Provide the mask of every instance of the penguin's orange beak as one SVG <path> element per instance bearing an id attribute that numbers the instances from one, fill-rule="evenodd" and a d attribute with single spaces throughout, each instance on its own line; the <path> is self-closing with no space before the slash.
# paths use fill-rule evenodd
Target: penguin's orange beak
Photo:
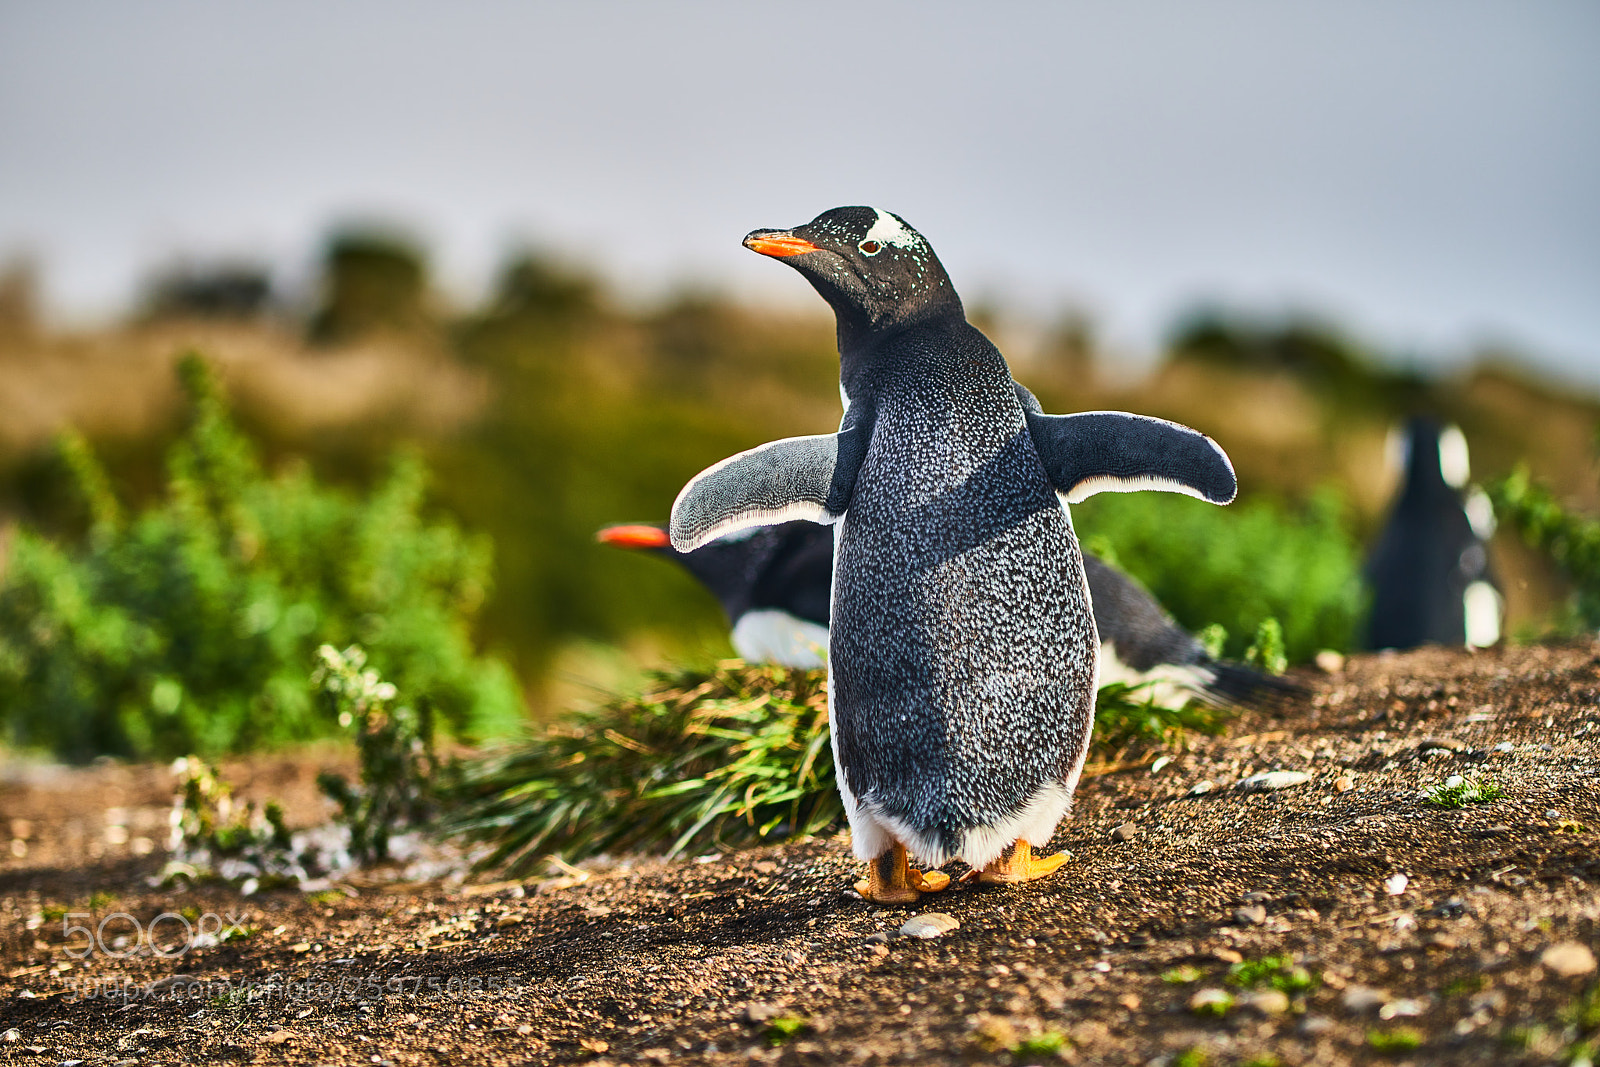
<path id="1" fill-rule="evenodd" d="M 758 232 L 750 233 L 743 241 L 744 246 L 763 255 L 775 257 L 788 257 L 818 251 L 818 246 L 808 241 L 785 232 Z"/>
<path id="2" fill-rule="evenodd" d="M 601 529 L 596 535 L 596 540 L 601 543 L 627 549 L 659 548 L 668 546 L 670 542 L 666 532 L 655 526 L 641 525 L 616 525 Z"/>

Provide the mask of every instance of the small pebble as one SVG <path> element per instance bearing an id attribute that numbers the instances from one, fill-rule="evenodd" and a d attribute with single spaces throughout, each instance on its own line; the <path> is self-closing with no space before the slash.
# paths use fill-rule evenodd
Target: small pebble
<path id="1" fill-rule="evenodd" d="M 783 1013 L 783 1009 L 780 1005 L 762 1002 L 753 1002 L 746 1005 L 744 1015 L 747 1021 L 754 1023 L 761 1023 L 769 1021 Z"/>
<path id="2" fill-rule="evenodd" d="M 1126 842 L 1131 840 L 1136 836 L 1137 828 L 1132 822 L 1122 824 L 1114 828 L 1111 832 L 1111 836 L 1114 841 L 1121 842 Z"/>
<path id="3" fill-rule="evenodd" d="M 1428 1001 L 1421 999 L 1402 998 L 1388 1003 L 1382 1006 L 1379 1011 L 1379 1018 L 1386 1020 L 1401 1017 L 1415 1017 L 1424 1013 L 1428 1006 Z"/>
<path id="4" fill-rule="evenodd" d="M 1307 1015 L 1301 1022 L 1297 1028 L 1301 1034 L 1308 1036 L 1317 1036 L 1331 1031 L 1335 1026 L 1334 1022 L 1325 1016 L 1317 1015 Z"/>
<path id="5" fill-rule="evenodd" d="M 1200 796 L 1211 792 L 1216 788 L 1216 784 L 1212 781 L 1208 779 L 1203 779 L 1191 787 L 1188 791 L 1188 796 Z"/>
<path id="6" fill-rule="evenodd" d="M 1408 876 L 1402 873 L 1397 873 L 1386 879 L 1383 884 L 1385 893 L 1394 896 L 1399 896 L 1406 892 L 1409 882 Z"/>
<path id="7" fill-rule="evenodd" d="M 1513 752 L 1515 747 L 1513 743 L 1508 741 L 1504 741 L 1494 746 L 1494 751 L 1500 753 L 1509 753 Z"/>
<path id="8" fill-rule="evenodd" d="M 1278 989 L 1268 989 L 1242 995 L 1238 1002 L 1241 1007 L 1258 1012 L 1263 1015 L 1278 1015 L 1289 1011 L 1290 1003 L 1288 995 Z"/>
<path id="9" fill-rule="evenodd" d="M 1342 998 L 1343 1007 L 1352 1012 L 1363 1013 L 1379 1009 L 1389 1001 L 1387 993 L 1382 990 L 1361 985 L 1352 985 L 1347 988 Z"/>
<path id="10" fill-rule="evenodd" d="M 1311 780 L 1311 774 L 1301 771 L 1272 771 L 1250 776 L 1239 783 L 1240 789 L 1246 792 L 1283 790 L 1304 784 Z"/>
<path id="11" fill-rule="evenodd" d="M 15 1028 L 10 1028 L 0 1034 L 0 1040 L 9 1043 L 15 1043 L 21 1041 L 21 1034 L 19 1030 Z"/>
<path id="12" fill-rule="evenodd" d="M 902 925 L 899 932 L 905 936 L 932 939 L 959 928 L 960 924 L 954 917 L 944 913 L 931 912 L 913 916 Z"/>
<path id="13" fill-rule="evenodd" d="M 879 931 L 866 938 L 867 943 L 872 944 L 886 944 L 890 939 L 890 934 L 886 931 Z"/>
<path id="14" fill-rule="evenodd" d="M 1553 809 L 1549 809 L 1544 813 L 1546 819 L 1560 819 L 1560 814 L 1558 810 Z"/>
<path id="15" fill-rule="evenodd" d="M 1425 752 L 1436 750 L 1444 750 L 1451 753 L 1459 753 L 1465 751 L 1468 747 L 1465 743 L 1455 739 L 1430 737 L 1419 741 L 1415 746 L 1417 750 Z"/>
<path id="16" fill-rule="evenodd" d="M 1592 973 L 1597 969 L 1597 962 L 1593 951 L 1580 942 L 1563 942 L 1547 948 L 1541 956 L 1541 962 L 1546 969 L 1561 977 L 1576 977 Z"/>
<path id="17" fill-rule="evenodd" d="M 1339 793 L 1343 793 L 1352 790 L 1355 786 L 1354 780 L 1351 776 L 1345 775 L 1336 778 L 1332 784 L 1334 790 Z"/>
<path id="18" fill-rule="evenodd" d="M 1211 953 L 1213 957 L 1221 962 L 1233 964 L 1242 962 L 1243 958 L 1242 954 L 1234 950 L 1225 948 L 1218 948 Z"/>
<path id="19" fill-rule="evenodd" d="M 523 921 L 519 916 L 507 914 L 500 917 L 495 924 L 497 929 L 508 929 L 517 926 Z"/>
<path id="20" fill-rule="evenodd" d="M 1318 652 L 1314 658 L 1314 662 L 1317 668 L 1327 674 L 1339 674 L 1345 666 L 1345 657 L 1337 651 L 1326 649 Z"/>
<path id="21" fill-rule="evenodd" d="M 880 957 L 886 957 L 891 953 L 886 943 L 878 942 L 870 944 L 868 950 L 870 954 Z"/>
<path id="22" fill-rule="evenodd" d="M 1262 925 L 1266 920 L 1266 910 L 1262 905 L 1256 904 L 1235 909 L 1233 916 L 1234 921 L 1241 925 Z"/>

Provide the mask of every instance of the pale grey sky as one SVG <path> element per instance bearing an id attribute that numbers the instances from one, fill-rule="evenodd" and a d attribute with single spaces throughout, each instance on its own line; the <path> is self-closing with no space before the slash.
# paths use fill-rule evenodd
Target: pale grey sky
<path id="1" fill-rule="evenodd" d="M 1572 377 L 1600 386 L 1600 6 L 1591 0 L 1379 2 L 832 3 L 677 2 L 672 4 L 181 0 L 0 0 L 0 256 L 30 250 L 42 264 L 50 305 L 66 316 L 100 315 L 125 304 L 150 266 L 175 256 L 264 255 L 288 278 L 304 271 L 329 223 L 355 215 L 402 219 L 427 239 L 446 285 L 472 295 L 517 240 L 533 240 L 588 259 L 636 291 L 658 292 L 692 278 L 787 303 L 815 301 L 799 279 L 738 247 L 749 228 L 799 223 L 838 203 L 870 203 L 899 212 L 931 238 L 962 292 L 1045 313 L 1066 300 L 1088 307 L 1115 340 L 1148 347 L 1192 301 L 1217 297 L 1260 312 L 1294 306 L 1324 310 L 1395 351 L 1448 360 L 1484 338 L 1508 338 Z"/>

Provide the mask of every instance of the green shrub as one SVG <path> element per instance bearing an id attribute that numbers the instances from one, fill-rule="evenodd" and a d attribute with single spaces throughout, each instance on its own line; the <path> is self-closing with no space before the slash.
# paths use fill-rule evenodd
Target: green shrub
<path id="1" fill-rule="evenodd" d="M 317 645 L 361 642 L 394 682 L 418 699 L 428 699 L 451 728 L 469 735 L 503 732 L 520 719 L 520 701 L 510 673 L 499 661 L 474 654 L 468 625 L 488 586 L 489 545 L 420 515 L 426 480 L 420 461 L 400 455 L 383 484 L 365 498 L 323 486 L 301 467 L 272 478 L 263 471 L 250 442 L 236 429 L 213 375 L 201 359 L 190 355 L 178 367 L 189 405 L 189 428 L 169 453 L 165 497 L 137 515 L 125 516 L 93 455 L 80 438 L 68 437 L 62 452 L 91 518 L 83 543 L 59 543 L 27 529 L 17 531 L 0 596 L 0 727 L 12 744 L 50 749 L 62 757 L 211 755 L 329 735 L 338 726 L 317 708 L 305 676 Z"/>
<path id="2" fill-rule="evenodd" d="M 1331 489 L 1319 491 L 1302 511 L 1260 497 L 1221 508 L 1188 498 L 1159 493 L 1101 494 L 1073 508 L 1073 518 L 1086 547 L 1136 577 L 1179 623 L 1194 632 L 1218 625 L 1227 633 L 1223 653 L 1232 658 L 1243 658 L 1254 640 L 1278 643 L 1290 663 L 1305 662 L 1322 649 L 1345 651 L 1351 647 L 1364 606 L 1359 547 L 1345 523 L 1341 497 Z M 1262 628 L 1267 619 L 1277 619 L 1278 635 Z M 1277 651 L 1262 645 L 1257 653 Z"/>
<path id="3" fill-rule="evenodd" d="M 1530 546 L 1548 553 L 1573 584 L 1573 595 L 1569 619 L 1557 624 L 1559 629 L 1572 631 L 1600 629 L 1600 521 L 1575 514 L 1563 506 L 1546 486 L 1532 479 L 1527 467 L 1519 464 L 1511 474 L 1492 482 L 1486 487 L 1498 519 L 1517 531 Z"/>

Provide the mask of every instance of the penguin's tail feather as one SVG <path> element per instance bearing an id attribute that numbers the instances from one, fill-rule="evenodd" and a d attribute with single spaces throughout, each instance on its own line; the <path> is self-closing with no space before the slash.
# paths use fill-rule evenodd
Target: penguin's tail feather
<path id="1" fill-rule="evenodd" d="M 1278 706 L 1290 700 L 1308 695 L 1309 689 L 1285 676 L 1269 674 L 1243 664 L 1229 661 L 1208 660 L 1198 667 L 1198 673 L 1205 679 L 1199 687 L 1199 695 L 1204 699 L 1219 706 L 1259 707 L 1265 708 Z"/>

